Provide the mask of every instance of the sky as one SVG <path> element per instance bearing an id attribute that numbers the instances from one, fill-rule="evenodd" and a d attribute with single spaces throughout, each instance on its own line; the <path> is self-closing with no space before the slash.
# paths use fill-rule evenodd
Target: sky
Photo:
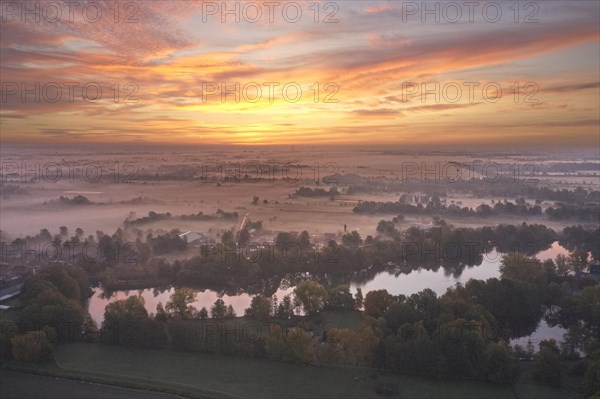
<path id="1" fill-rule="evenodd" d="M 444 2 L 362 1 L 226 1 L 126 1 L 22 2 L 2 0 L 0 12 L 0 143 L 107 143 L 261 145 L 298 144 L 375 146 L 523 146 L 600 147 L 600 6 L 598 1 Z"/>

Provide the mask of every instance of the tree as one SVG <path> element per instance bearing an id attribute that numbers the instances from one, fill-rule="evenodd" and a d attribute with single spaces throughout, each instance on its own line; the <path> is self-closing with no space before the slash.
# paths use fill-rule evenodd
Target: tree
<path id="1" fill-rule="evenodd" d="M 471 279 L 465 287 L 472 298 L 488 310 L 494 317 L 502 335 L 506 338 L 515 338 L 529 335 L 534 332 L 543 314 L 541 303 L 541 294 L 538 290 L 532 289 L 524 283 L 517 281 L 493 278 L 485 281 Z"/>
<path id="2" fill-rule="evenodd" d="M 259 200 L 259 197 L 257 196 L 253 196 L 252 204 L 255 205 L 257 205 Z"/>
<path id="3" fill-rule="evenodd" d="M 394 332 L 401 326 L 408 323 L 413 323 L 417 322 L 418 317 L 414 309 L 410 305 L 405 302 L 394 301 L 388 308 L 383 316 L 385 319 L 389 328 Z"/>
<path id="4" fill-rule="evenodd" d="M 52 348 L 44 331 L 31 331 L 22 335 L 18 335 L 12 338 L 11 343 L 13 357 L 18 361 L 23 362 L 38 362 L 49 359 L 52 353 Z"/>
<path id="5" fill-rule="evenodd" d="M 346 285 L 340 285 L 330 290 L 329 297 L 327 305 L 329 308 L 348 309 L 355 309 L 355 302 L 353 297 L 349 290 L 349 287 Z"/>
<path id="6" fill-rule="evenodd" d="M 362 243 L 362 239 L 357 231 L 352 231 L 351 233 L 345 234 L 342 237 L 342 244 L 345 246 L 355 248 L 359 247 Z"/>
<path id="7" fill-rule="evenodd" d="M 196 291 L 190 288 L 176 288 L 174 292 L 170 295 L 170 301 L 166 305 L 166 311 L 172 315 L 176 315 L 182 319 L 191 319 L 196 311 L 196 309 L 191 304 L 195 302 L 196 298 Z"/>
<path id="8" fill-rule="evenodd" d="M 569 269 L 569 265 L 568 260 L 566 256 L 562 254 L 558 254 L 556 258 L 555 263 L 557 271 L 558 276 L 564 276 L 568 275 Z"/>
<path id="9" fill-rule="evenodd" d="M 271 309 L 272 307 L 271 303 L 271 299 L 266 297 L 262 295 L 257 295 L 252 298 L 251 302 L 250 307 L 245 310 L 245 314 L 246 316 L 254 319 L 263 321 L 268 319 L 271 313 Z"/>
<path id="10" fill-rule="evenodd" d="M 79 302 L 82 298 L 81 293 L 83 288 L 87 290 L 88 287 L 82 287 L 83 284 L 87 284 L 87 280 L 85 276 L 81 276 L 86 280 L 79 283 L 73 276 L 71 270 L 61 265 L 54 264 L 43 268 L 38 276 L 42 279 L 49 281 L 66 297 Z"/>
<path id="11" fill-rule="evenodd" d="M 533 287 L 545 287 L 547 278 L 545 271 L 540 261 L 536 258 L 531 258 L 519 253 L 511 253 L 503 256 L 501 265 L 499 269 L 501 274 L 502 279 L 506 279 L 521 282 Z"/>
<path id="12" fill-rule="evenodd" d="M 156 320 L 163 322 L 167 320 L 168 319 L 168 315 L 163 306 L 162 302 L 157 303 L 155 319 Z"/>
<path id="13" fill-rule="evenodd" d="M 227 309 L 223 300 L 219 298 L 214 303 L 211 309 L 211 317 L 216 319 L 225 318 L 227 313 Z"/>
<path id="14" fill-rule="evenodd" d="M 596 397 L 600 396 L 600 360 L 597 353 L 595 360 L 589 362 L 587 369 L 584 376 L 584 393 L 585 397 Z"/>
<path id="15" fill-rule="evenodd" d="M 384 290 L 376 290 L 368 292 L 365 297 L 364 302 L 365 314 L 372 317 L 377 318 L 382 316 L 387 310 L 393 301 L 393 296 L 389 294 L 387 290 L 383 289 Z"/>
<path id="16" fill-rule="evenodd" d="M 302 250 L 308 250 L 310 249 L 312 245 L 311 245 L 309 233 L 306 231 L 302 231 L 298 237 L 298 242 Z"/>
<path id="17" fill-rule="evenodd" d="M 275 245 L 278 250 L 288 250 L 290 245 L 294 244 L 298 244 L 297 242 L 297 238 L 294 234 L 287 232 L 279 232 L 275 238 Z"/>
<path id="18" fill-rule="evenodd" d="M 384 235 L 396 236 L 397 232 L 393 222 L 381 220 L 378 224 L 377 228 L 376 229 L 377 233 Z"/>
<path id="19" fill-rule="evenodd" d="M 438 376 L 446 374 L 446 367 L 441 355 L 437 353 L 433 342 L 421 322 L 403 324 L 398 330 L 398 334 L 388 335 L 383 343 L 383 357 L 382 361 L 386 368 L 402 372 Z"/>
<path id="20" fill-rule="evenodd" d="M 363 306 L 364 299 L 363 296 L 361 288 L 357 288 L 355 296 L 355 308 L 356 310 L 360 310 Z"/>
<path id="21" fill-rule="evenodd" d="M 65 226 L 60 226 L 59 228 L 60 234 L 61 236 L 66 237 L 68 236 L 68 228 Z"/>
<path id="22" fill-rule="evenodd" d="M 310 349 L 311 339 L 306 331 L 299 327 L 293 327 L 285 331 L 276 323 L 272 328 L 270 338 L 267 342 L 267 351 L 272 359 L 306 364 L 310 363 L 312 356 Z"/>
<path id="23" fill-rule="evenodd" d="M 280 318 L 289 319 L 294 315 L 294 308 L 290 295 L 285 295 L 278 306 L 276 316 Z"/>
<path id="24" fill-rule="evenodd" d="M 235 243 L 233 231 L 229 230 L 228 230 L 223 233 L 223 234 L 221 238 L 222 244 L 228 248 L 235 248 Z"/>
<path id="25" fill-rule="evenodd" d="M 531 360 L 533 356 L 533 352 L 528 350 L 527 350 L 520 345 L 519 344 L 515 344 L 513 348 L 513 351 L 517 359 L 527 360 Z"/>
<path id="26" fill-rule="evenodd" d="M 560 365 L 559 350 L 554 340 L 540 342 L 540 351 L 534 355 L 535 365 L 533 373 L 533 377 L 536 381 L 557 387 L 561 387 L 561 374 Z"/>
<path id="27" fill-rule="evenodd" d="M 314 315 L 323 309 L 327 302 L 328 296 L 327 289 L 315 281 L 307 280 L 302 282 L 294 289 L 295 299 L 303 308 L 308 315 Z"/>
<path id="28" fill-rule="evenodd" d="M 234 318 L 236 317 L 236 313 L 231 304 L 229 306 L 228 304 L 227 310 L 225 316 L 225 318 Z"/>
<path id="29" fill-rule="evenodd" d="M 207 307 L 202 307 L 198 313 L 198 317 L 202 320 L 206 320 L 204 319 L 208 318 L 208 312 L 206 308 Z"/>
<path id="30" fill-rule="evenodd" d="M 271 298 L 271 309 L 270 316 L 276 317 L 278 306 L 278 299 L 276 294 L 273 294 Z"/>
<path id="31" fill-rule="evenodd" d="M 513 352 L 508 347 L 502 343 L 491 343 L 484 349 L 484 358 L 483 363 L 484 375 L 487 380 L 496 383 L 505 384 L 514 383 L 518 378 L 520 374 L 519 363 L 517 358 Z"/>
<path id="32" fill-rule="evenodd" d="M 241 246 L 243 246 L 250 241 L 250 235 L 247 229 L 245 228 L 241 230 L 238 237 L 238 244 Z"/>
<path id="33" fill-rule="evenodd" d="M 102 336 L 103 340 L 113 343 L 125 345 L 144 346 L 143 337 L 144 333 L 143 328 L 145 321 L 149 320 L 147 311 L 145 308 L 145 302 L 142 296 L 132 296 L 123 300 L 118 300 L 109 304 L 105 307 L 104 320 L 102 323 Z"/>
<path id="34" fill-rule="evenodd" d="M 587 251 L 580 249 L 576 249 L 570 253 L 568 258 L 568 262 L 570 269 L 577 273 L 584 271 L 587 267 L 589 263 L 589 255 Z"/>
<path id="35" fill-rule="evenodd" d="M 38 275 L 26 280 L 21 293 L 21 300 L 25 306 L 18 315 L 18 323 L 22 331 L 38 330 L 42 327 L 49 325 L 56 329 L 60 340 L 74 339 L 74 331 L 80 331 L 84 318 L 84 309 L 79 301 L 67 298 L 53 283 L 45 279 L 46 275 Z M 74 297 L 80 291 L 76 282 L 71 278 L 65 278 L 61 275 L 58 282 L 68 282 L 63 288 L 67 287 Z"/>

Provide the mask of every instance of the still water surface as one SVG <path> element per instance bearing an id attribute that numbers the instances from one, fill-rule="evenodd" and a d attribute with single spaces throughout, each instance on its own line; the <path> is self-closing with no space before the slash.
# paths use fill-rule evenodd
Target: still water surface
<path id="1" fill-rule="evenodd" d="M 361 288 L 363 295 L 372 290 L 385 289 L 393 295 L 403 294 L 408 296 L 427 288 L 431 289 L 439 295 L 444 294 L 447 288 L 451 287 L 458 283 L 464 284 L 470 279 L 479 279 L 483 280 L 500 276 L 499 268 L 502 255 L 494 250 L 484 256 L 483 261 L 480 265 L 465 268 L 459 276 L 455 276 L 441 268 L 436 271 L 423 269 L 416 270 L 408 274 L 394 274 L 386 272 L 379 273 L 370 281 L 363 283 L 353 283 L 350 287 L 351 292 L 355 293 L 357 288 Z M 107 304 L 134 295 L 140 295 L 144 298 L 147 312 L 155 312 L 160 301 L 164 306 L 175 289 L 172 287 L 162 291 L 152 288 L 139 290 L 117 291 L 109 298 L 103 298 L 101 289 L 97 289 L 89 301 L 88 309 L 92 317 L 100 324 L 103 319 L 104 309 Z M 244 293 L 234 296 L 224 295 L 220 296 L 216 291 L 206 290 L 197 292 L 196 300 L 193 305 L 198 309 L 205 307 L 209 310 L 213 303 L 219 298 L 223 299 L 226 305 L 232 305 L 238 316 L 244 315 L 244 311 L 250 304 L 252 296 Z M 524 344 L 530 338 L 534 343 L 540 340 L 553 338 L 560 341 L 565 331 L 559 327 L 549 327 L 543 319 L 539 325 L 537 331 L 529 337 L 519 339 L 517 343 Z M 559 254 L 568 254 L 567 250 L 555 242 L 550 248 L 537 254 L 539 260 L 554 259 Z M 292 294 L 294 286 L 286 289 L 279 289 L 276 293 L 278 300 L 287 294 Z"/>

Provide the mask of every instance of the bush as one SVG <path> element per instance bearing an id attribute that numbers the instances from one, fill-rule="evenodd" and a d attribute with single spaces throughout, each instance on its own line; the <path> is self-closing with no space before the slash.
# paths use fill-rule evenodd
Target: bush
<path id="1" fill-rule="evenodd" d="M 536 363 L 533 375 L 534 380 L 552 386 L 557 387 L 561 387 L 561 378 L 559 354 L 555 351 L 546 346 L 540 346 L 540 350 L 534 357 Z"/>
<path id="2" fill-rule="evenodd" d="M 584 376 L 585 373 L 588 367 L 589 360 L 585 359 L 581 359 L 576 361 L 575 361 L 573 365 L 568 369 L 567 375 L 570 376 L 575 376 L 580 377 Z"/>
<path id="3" fill-rule="evenodd" d="M 35 362 L 37 363 L 50 358 L 52 354 L 52 348 L 44 332 L 42 331 L 30 331 L 23 335 L 19 335 L 12 338 L 11 343 L 13 356 L 17 361 L 26 362 Z"/>
<path id="4" fill-rule="evenodd" d="M 495 383 L 504 384 L 514 383 L 518 378 L 520 374 L 519 364 L 514 353 L 507 347 L 503 344 L 499 343 L 492 343 L 487 346 L 484 352 L 484 370 L 485 378 L 490 381 Z"/>

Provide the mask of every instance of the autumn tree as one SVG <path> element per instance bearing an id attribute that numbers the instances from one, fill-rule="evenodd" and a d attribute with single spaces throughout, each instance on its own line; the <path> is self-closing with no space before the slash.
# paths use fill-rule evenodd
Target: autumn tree
<path id="1" fill-rule="evenodd" d="M 31 331 L 21 335 L 14 336 L 11 341 L 12 353 L 13 357 L 18 361 L 23 362 L 40 362 L 50 358 L 52 351 L 51 345 L 44 331 Z"/>
<path id="2" fill-rule="evenodd" d="M 364 308 L 367 315 L 375 318 L 380 317 L 385 313 L 393 301 L 393 296 L 389 294 L 387 290 L 383 289 L 384 290 L 374 290 L 367 293 L 364 300 Z"/>
<path id="3" fill-rule="evenodd" d="M 295 301 L 300 304 L 305 312 L 309 315 L 314 315 L 323 309 L 326 303 L 327 303 L 328 295 L 327 289 L 317 282 L 310 280 L 306 280 L 297 285 L 298 286 L 294 289 Z"/>

